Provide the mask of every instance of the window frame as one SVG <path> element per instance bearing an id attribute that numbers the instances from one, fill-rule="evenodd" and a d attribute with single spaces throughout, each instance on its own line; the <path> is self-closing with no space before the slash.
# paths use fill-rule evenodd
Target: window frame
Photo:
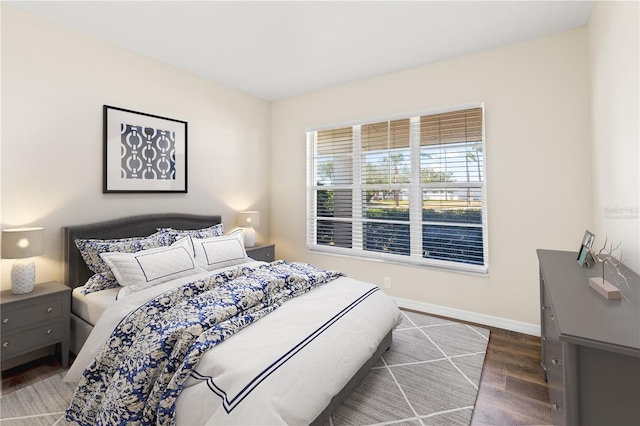
<path id="1" fill-rule="evenodd" d="M 381 261 L 398 264 L 425 267 L 487 276 L 489 272 L 489 266 L 487 176 L 487 165 L 485 127 L 485 107 L 483 101 L 444 108 L 419 111 L 313 127 L 305 129 L 307 162 L 306 167 L 307 178 L 306 183 L 306 247 L 308 251 L 367 260 Z M 416 135 L 411 130 L 410 141 L 410 183 L 386 184 L 377 185 L 380 190 L 406 189 L 409 195 L 409 222 L 397 222 L 384 218 L 383 223 L 398 223 L 409 226 L 410 238 L 410 256 L 405 255 L 364 250 L 363 245 L 362 230 L 364 222 L 372 222 L 376 220 L 363 217 L 362 196 L 367 189 L 375 189 L 376 185 L 363 183 L 361 170 L 364 164 L 359 133 L 363 125 L 406 119 L 417 120 L 424 116 L 455 112 L 477 108 L 482 109 L 482 139 L 481 144 L 482 154 L 482 180 L 461 182 L 423 183 L 421 177 L 420 150 L 420 134 Z M 480 265 L 423 257 L 423 225 L 428 224 L 423 218 L 423 203 L 414 202 L 419 198 L 422 202 L 424 189 L 450 188 L 455 187 L 479 188 L 481 193 L 481 223 L 476 226 L 468 222 L 459 223 L 441 223 L 447 226 L 472 226 L 482 228 L 483 264 Z M 317 184 L 315 167 L 316 155 L 316 142 L 313 136 L 320 131 L 354 127 L 353 147 L 351 155 L 353 159 L 351 173 L 352 183 L 346 184 L 331 185 L 332 190 L 343 189 L 352 191 L 352 215 L 343 221 L 352 223 L 352 238 L 353 243 L 352 248 L 317 244 L 318 221 L 322 219 L 317 214 L 316 194 L 321 186 Z M 340 222 L 341 218 L 331 217 L 331 222 Z"/>

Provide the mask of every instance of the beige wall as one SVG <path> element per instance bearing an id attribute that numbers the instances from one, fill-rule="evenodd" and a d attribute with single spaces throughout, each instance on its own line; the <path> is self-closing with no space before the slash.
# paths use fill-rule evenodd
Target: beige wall
<path id="1" fill-rule="evenodd" d="M 188 212 L 200 214 L 222 214 L 227 230 L 235 227 L 235 211 L 252 207 L 263 213 L 258 239 L 266 239 L 269 232 L 269 203 L 268 184 L 270 121 L 269 103 L 60 26 L 7 5 L 2 2 L 2 45 L 1 216 L 2 228 L 26 225 L 42 225 L 46 231 L 45 255 L 36 259 L 37 282 L 62 279 L 60 227 L 135 214 L 162 212 Z M 102 194 L 102 108 L 104 104 L 188 121 L 188 194 Z M 2 289 L 10 288 L 9 271 L 12 260 L 2 260 Z"/>
<path id="2" fill-rule="evenodd" d="M 539 320 L 539 302 L 537 248 L 575 250 L 591 218 L 589 178 L 589 107 L 587 31 L 583 28 L 560 34 L 356 83 L 315 92 L 273 103 L 272 111 L 271 198 L 271 240 L 276 243 L 279 255 L 342 270 L 352 277 L 381 284 L 385 275 L 392 279 L 392 288 L 386 291 L 391 295 L 407 301 L 409 305 L 535 333 Z M 486 119 L 486 174 L 489 234 L 489 277 L 481 277 L 415 267 L 377 263 L 307 252 L 305 246 L 305 128 L 397 113 L 446 107 L 484 100 Z"/>
<path id="3" fill-rule="evenodd" d="M 606 237 L 616 244 L 620 243 L 625 263 L 635 271 L 640 273 L 640 222 L 638 213 L 640 193 L 640 149 L 639 70 L 640 34 L 639 26 L 640 6 L 638 2 L 595 1 L 588 26 L 592 108 L 591 107 L 593 214 L 594 223 L 593 231 L 596 235 L 595 247 L 602 247 Z"/>

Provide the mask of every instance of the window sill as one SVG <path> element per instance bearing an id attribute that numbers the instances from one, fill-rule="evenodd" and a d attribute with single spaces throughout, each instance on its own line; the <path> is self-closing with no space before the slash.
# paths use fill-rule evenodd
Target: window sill
<path id="1" fill-rule="evenodd" d="M 403 261 L 391 256 L 385 258 L 383 254 L 379 257 L 357 256 L 347 253 L 339 253 L 332 249 L 324 250 L 315 246 L 306 246 L 307 253 L 331 256 L 358 261 L 362 261 L 395 265 L 400 266 L 433 270 L 433 271 L 446 272 L 467 275 L 483 278 L 489 278 L 488 266 L 484 271 L 481 266 L 476 270 L 469 268 L 463 268 L 447 265 L 439 265 L 431 263 L 414 262 L 410 260 Z"/>

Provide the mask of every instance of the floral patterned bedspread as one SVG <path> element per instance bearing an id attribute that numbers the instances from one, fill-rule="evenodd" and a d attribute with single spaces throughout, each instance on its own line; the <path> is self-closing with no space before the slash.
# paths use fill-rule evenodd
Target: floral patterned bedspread
<path id="1" fill-rule="evenodd" d="M 277 261 L 257 268 L 239 267 L 173 289 L 151 300 L 129 314 L 116 328 L 93 362 L 84 372 L 66 415 L 66 419 L 83 425 L 118 424 L 173 424 L 175 401 L 189 375 L 204 353 L 241 329 L 274 311 L 286 301 L 341 276 L 339 272 L 324 270 L 308 264 Z"/>

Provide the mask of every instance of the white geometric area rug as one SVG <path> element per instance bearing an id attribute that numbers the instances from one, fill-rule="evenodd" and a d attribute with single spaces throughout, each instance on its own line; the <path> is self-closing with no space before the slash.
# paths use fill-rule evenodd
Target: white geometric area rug
<path id="1" fill-rule="evenodd" d="M 418 313 L 403 311 L 403 323 L 393 332 L 393 342 L 390 348 L 354 391 L 332 416 L 331 423 L 336 426 L 352 425 L 398 424 L 411 425 L 470 425 L 490 333 L 487 329 L 446 320 Z"/>
<path id="2" fill-rule="evenodd" d="M 369 372 L 348 398 L 332 415 L 327 426 L 393 424 L 416 425 L 470 425 L 481 376 L 490 331 L 485 329 L 412 312 L 403 311 L 403 322 L 394 332 L 392 346 Z M 74 385 L 62 382 L 64 372 L 0 397 L 0 423 L 4 426 L 35 426 L 68 425 L 63 415 L 74 392 Z"/>

